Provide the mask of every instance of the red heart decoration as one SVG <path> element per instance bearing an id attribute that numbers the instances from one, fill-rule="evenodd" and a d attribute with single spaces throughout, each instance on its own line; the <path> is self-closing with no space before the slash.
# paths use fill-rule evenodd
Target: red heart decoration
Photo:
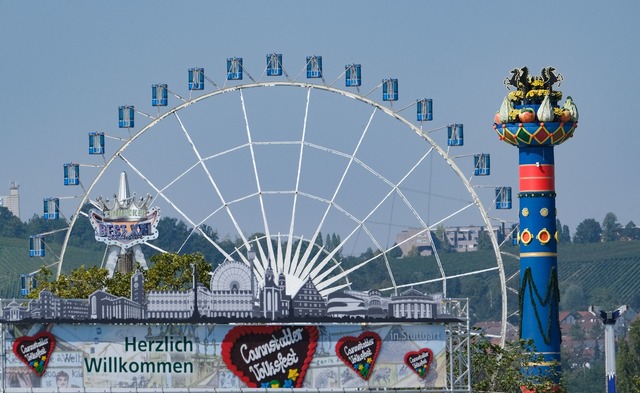
<path id="1" fill-rule="evenodd" d="M 342 337 L 336 344 L 336 352 L 339 358 L 359 375 L 362 379 L 367 380 L 370 376 L 374 366 L 377 357 L 381 348 L 382 341 L 379 335 L 374 332 L 368 331 L 361 334 L 357 337 L 349 336 Z"/>
<path id="2" fill-rule="evenodd" d="M 317 326 L 236 326 L 228 332 L 224 339 L 221 347 L 223 360 L 229 369 L 250 387 L 255 388 L 298 388 L 302 387 L 305 375 L 317 347 L 318 331 Z"/>
<path id="3" fill-rule="evenodd" d="M 55 338 L 50 332 L 42 332 L 34 336 L 25 336 L 17 338 L 13 344 L 13 353 L 33 371 L 41 377 L 44 373 L 52 353 L 55 347 Z"/>
<path id="4" fill-rule="evenodd" d="M 407 366 L 412 370 L 421 378 L 425 378 L 429 371 L 430 366 L 433 359 L 433 353 L 431 349 L 427 348 L 423 348 L 417 351 L 408 352 L 405 356 L 404 361 Z"/>

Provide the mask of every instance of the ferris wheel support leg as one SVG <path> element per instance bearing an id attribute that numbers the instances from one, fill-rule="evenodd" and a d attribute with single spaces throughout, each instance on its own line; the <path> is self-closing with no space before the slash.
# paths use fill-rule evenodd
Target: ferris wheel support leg
<path id="1" fill-rule="evenodd" d="M 117 265 L 118 257 L 120 253 L 120 248 L 121 247 L 109 245 L 111 246 L 108 246 L 107 255 L 105 266 L 105 267 L 109 272 L 109 277 L 112 277 Z"/>
<path id="2" fill-rule="evenodd" d="M 140 246 L 141 245 L 136 245 L 132 247 L 132 249 L 134 256 L 134 261 L 140 264 L 141 268 L 145 270 L 148 269 L 147 263 L 143 252 Z"/>

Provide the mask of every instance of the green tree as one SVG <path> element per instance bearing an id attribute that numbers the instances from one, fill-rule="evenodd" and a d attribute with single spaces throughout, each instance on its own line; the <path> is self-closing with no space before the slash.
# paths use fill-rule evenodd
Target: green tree
<path id="1" fill-rule="evenodd" d="M 192 287 L 192 264 L 196 266 L 198 277 L 198 281 L 208 287 L 209 285 L 209 272 L 211 272 L 211 264 L 204 260 L 204 256 L 200 253 L 181 255 L 171 253 L 155 254 L 150 259 L 152 264 L 149 269 L 142 272 L 145 276 L 145 290 L 184 290 Z"/>
<path id="2" fill-rule="evenodd" d="M 596 340 L 600 339 L 603 336 L 604 332 L 604 327 L 602 323 L 595 323 L 597 324 L 593 324 L 589 332 L 588 333 L 589 338 Z"/>
<path id="3" fill-rule="evenodd" d="M 46 266 L 42 266 L 36 273 L 34 278 L 37 283 L 37 287 L 32 290 L 27 294 L 26 298 L 34 299 L 38 297 L 40 291 L 47 289 L 47 290 L 52 291 L 53 285 L 52 281 L 53 275 L 52 271 L 47 268 Z"/>
<path id="4" fill-rule="evenodd" d="M 602 224 L 602 240 L 606 242 L 619 240 L 619 237 L 621 229 L 621 225 L 617 222 L 617 218 L 615 214 L 611 212 L 606 214 Z"/>
<path id="5" fill-rule="evenodd" d="M 596 243 L 600 241 L 601 237 L 602 229 L 599 222 L 592 218 L 588 218 L 590 219 L 586 219 L 577 226 L 575 234 L 573 240 L 574 243 Z"/>
<path id="6" fill-rule="evenodd" d="M 435 231 L 435 236 L 436 237 L 432 236 L 432 240 L 437 240 L 436 245 L 438 252 L 448 252 L 452 251 L 452 248 L 448 238 L 446 235 L 446 229 L 443 225 L 439 225 Z"/>
<path id="7" fill-rule="evenodd" d="M 375 256 L 374 251 L 371 247 L 368 247 L 360 256 L 361 259 L 366 260 L 371 259 Z"/>
<path id="8" fill-rule="evenodd" d="M 389 252 L 388 255 L 392 258 L 398 259 L 402 257 L 402 252 L 401 248 L 395 242 L 392 248 Z"/>
<path id="9" fill-rule="evenodd" d="M 339 235 L 336 234 L 336 233 L 326 234 L 326 239 L 324 245 L 324 247 L 325 251 L 329 252 L 333 251 L 340 245 L 341 241 Z M 335 255 L 335 256 L 338 260 L 341 256 L 341 250 L 338 250 Z"/>
<path id="10" fill-rule="evenodd" d="M 323 241 L 322 234 L 323 233 L 319 232 L 317 237 L 316 238 L 315 243 L 319 248 L 323 247 Z"/>
<path id="11" fill-rule="evenodd" d="M 478 249 L 481 250 L 492 250 L 493 246 L 491 242 L 491 239 L 488 232 L 484 230 L 483 230 L 479 232 L 478 237 Z"/>
<path id="12" fill-rule="evenodd" d="M 640 239 L 640 228 L 637 227 L 633 221 L 629 221 L 622 230 L 622 236 L 627 240 L 636 240 Z"/>
<path id="13" fill-rule="evenodd" d="M 45 267 L 41 268 L 37 273 L 35 277 L 39 286 L 28 294 L 27 298 L 37 298 L 42 290 L 50 290 L 54 295 L 64 298 L 75 298 L 84 299 L 97 290 L 105 290 L 114 295 L 126 297 L 130 296 L 130 282 L 132 273 L 122 274 L 114 271 L 113 277 L 109 278 L 109 270 L 95 266 L 87 269 L 84 265 L 67 274 L 61 274 L 57 280 L 53 279 L 53 273 Z M 153 255 L 150 260 L 151 264 L 149 269 L 142 271 L 145 277 L 145 290 L 184 290 L 192 288 L 192 264 L 197 267 L 198 281 L 208 287 L 210 283 L 209 278 L 211 266 L 200 253 L 182 255 L 167 253 Z"/>
<path id="14" fill-rule="evenodd" d="M 63 274 L 56 280 L 52 280 L 53 274 L 45 267 L 41 268 L 36 275 L 36 279 L 38 283 L 38 287 L 29 293 L 27 297 L 32 298 L 37 298 L 41 290 L 47 289 L 57 296 L 64 298 L 84 299 L 97 290 L 105 289 L 108 277 L 108 270 L 95 266 L 87 269 L 84 265 L 72 271 L 67 275 Z"/>
<path id="15" fill-rule="evenodd" d="M 570 337 L 574 340 L 580 342 L 578 343 L 583 343 L 586 338 L 586 333 L 582 327 L 577 321 L 576 323 L 575 323 L 571 325 L 568 333 Z"/>
<path id="16" fill-rule="evenodd" d="M 95 240 L 95 230 L 88 219 L 81 214 L 76 221 L 72 230 L 72 234 L 69 241 L 69 245 L 79 247 L 93 249 L 102 249 L 103 245 Z M 87 215 L 93 206 L 89 204 L 85 204 L 80 210 Z M 61 233 L 62 237 L 65 234 Z"/>
<path id="17" fill-rule="evenodd" d="M 582 310 L 586 309 L 587 305 L 586 297 L 583 289 L 581 285 L 571 284 L 564 290 L 563 296 L 562 294 L 560 304 L 562 310 L 569 311 L 575 311 Z"/>
<path id="18" fill-rule="evenodd" d="M 602 357 L 599 341 L 596 338 L 595 342 L 594 347 L 593 359 L 596 360 L 596 361 L 601 359 Z"/>
<path id="19" fill-rule="evenodd" d="M 334 231 L 331 236 L 331 243 L 332 247 L 331 250 L 332 250 L 339 246 L 341 242 L 341 239 L 339 235 L 337 235 Z M 341 249 L 336 253 L 336 257 L 338 258 L 341 258 L 342 254 L 342 249 Z"/>
<path id="20" fill-rule="evenodd" d="M 0 225 L 0 237 L 25 237 L 25 229 L 24 225 L 20 219 L 11 213 L 7 207 L 0 206 L 0 223 L 3 225 Z"/>
<path id="21" fill-rule="evenodd" d="M 571 243 L 571 237 L 569 227 L 566 225 L 562 225 L 559 219 L 556 219 L 556 228 L 559 234 L 559 242 L 562 243 Z"/>
<path id="22" fill-rule="evenodd" d="M 636 320 L 631 323 L 628 336 L 626 340 L 622 339 L 618 341 L 618 348 L 616 356 L 617 386 L 619 392 L 640 392 L 640 320 Z"/>
<path id="23" fill-rule="evenodd" d="M 563 225 L 562 228 L 560 237 L 562 242 L 569 243 L 571 243 L 571 236 L 569 227 L 567 225 Z"/>
<path id="24" fill-rule="evenodd" d="M 553 380 L 557 375 L 551 375 L 547 377 L 540 377 L 534 372 L 524 376 L 522 370 L 530 364 L 539 363 L 541 355 L 537 357 L 530 349 L 533 343 L 529 341 L 520 340 L 507 342 L 504 347 L 493 343 L 481 335 L 473 336 L 471 347 L 471 379 L 473 392 L 512 392 L 521 391 L 521 386 L 525 386 L 531 389 L 535 386 L 537 392 L 566 392 L 566 389 L 561 385 L 557 391 L 553 387 Z"/>
<path id="25" fill-rule="evenodd" d="M 596 287 L 591 290 L 588 297 L 588 304 L 597 305 L 605 309 L 614 309 L 618 306 L 614 306 L 617 302 L 617 297 L 610 288 L 606 287 Z"/>
<path id="26" fill-rule="evenodd" d="M 134 272 L 125 273 L 121 273 L 116 270 L 111 278 L 107 279 L 106 284 L 106 292 L 110 293 L 115 296 L 130 297 L 131 295 L 131 277 Z M 140 267 L 138 264 L 138 270 Z"/>
<path id="27" fill-rule="evenodd" d="M 50 233 L 44 240 L 59 243 L 63 241 L 65 232 L 63 229 L 68 227 L 68 223 L 64 220 L 46 220 L 42 217 L 34 214 L 32 218 L 27 221 L 25 228 L 27 234 L 32 235 L 46 233 Z"/>
<path id="28" fill-rule="evenodd" d="M 562 363 L 562 377 L 563 385 L 567 387 L 569 392 L 598 392 L 603 391 L 604 387 L 605 369 L 603 357 L 597 358 L 594 352 L 594 359 L 586 359 L 589 363 L 589 368 L 584 365 L 585 358 L 576 358 L 573 354 L 563 350 L 561 355 Z"/>

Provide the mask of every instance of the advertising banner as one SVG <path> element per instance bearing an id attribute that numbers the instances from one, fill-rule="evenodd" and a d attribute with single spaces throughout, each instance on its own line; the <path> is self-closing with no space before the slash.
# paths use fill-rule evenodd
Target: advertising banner
<path id="1" fill-rule="evenodd" d="M 412 388 L 417 389 L 445 387 L 446 332 L 444 324 L 417 324 L 237 325 L 215 324 L 23 324 L 5 324 L 5 386 L 7 393 L 29 387 L 36 391 L 51 391 L 58 388 L 108 389 L 119 388 L 125 391 L 148 388 L 200 388 L 232 391 L 241 388 L 280 388 L 336 390 L 370 388 Z"/>
<path id="2" fill-rule="evenodd" d="M 89 219 L 95 231 L 95 239 L 100 242 L 110 245 L 117 245 L 125 249 L 158 238 L 157 226 L 159 221 L 159 212 L 158 208 L 151 208 L 149 209 L 123 209 L 102 213 L 94 209 L 90 210 Z"/>

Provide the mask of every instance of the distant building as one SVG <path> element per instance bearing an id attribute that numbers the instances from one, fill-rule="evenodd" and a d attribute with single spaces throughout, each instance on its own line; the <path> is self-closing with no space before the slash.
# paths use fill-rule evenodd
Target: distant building
<path id="1" fill-rule="evenodd" d="M 562 337 L 561 344 L 563 352 L 570 354 L 566 360 L 570 368 L 590 368 L 597 350 L 602 355 L 605 349 L 604 326 L 600 317 L 584 310 L 582 311 L 560 311 L 559 316 Z M 615 336 L 626 336 L 630 327 L 630 323 L 637 319 L 638 315 L 634 309 L 629 308 L 616 321 L 614 327 Z M 563 362 L 565 358 L 563 354 Z"/>
<path id="2" fill-rule="evenodd" d="M 337 291 L 329 295 L 327 303 L 327 315 L 334 317 L 355 317 L 386 318 L 389 314 L 389 298 L 382 297 L 379 290 L 360 291 L 350 290 L 345 290 L 341 291 Z"/>
<path id="3" fill-rule="evenodd" d="M 294 316 L 299 317 L 322 317 L 326 315 L 326 302 L 319 292 L 311 279 L 308 279 L 294 296 L 292 300 L 293 304 Z"/>
<path id="4" fill-rule="evenodd" d="M 142 305 L 127 298 L 117 296 L 101 291 L 97 291 L 89 296 L 90 312 L 90 319 L 141 319 L 144 314 L 143 305 Z"/>
<path id="5" fill-rule="evenodd" d="M 440 310 L 443 298 L 441 294 L 426 294 L 411 288 L 399 294 L 384 298 L 378 290 L 360 291 L 345 290 L 336 292 L 330 295 L 327 302 L 327 315 L 334 317 L 352 317 L 385 318 L 389 317 L 411 319 L 436 318 L 440 315 Z"/>
<path id="6" fill-rule="evenodd" d="M 0 196 L 0 206 L 6 207 L 12 214 L 18 218 L 20 218 L 20 205 L 19 190 L 19 186 L 16 181 L 12 181 L 9 185 L 9 191 L 11 193 L 7 196 Z"/>
<path id="7" fill-rule="evenodd" d="M 337 291 L 329 295 L 327 305 L 327 312 L 329 316 L 336 317 L 349 317 L 362 316 L 366 315 L 365 300 L 366 296 L 364 292 L 347 290 L 342 291 Z"/>
<path id="8" fill-rule="evenodd" d="M 277 283 L 276 281 L 274 273 L 270 266 L 265 271 L 265 282 L 260 294 L 260 303 L 262 306 L 262 311 L 261 316 L 274 320 L 288 316 L 289 314 L 291 302 L 291 297 L 286 294 L 286 279 L 284 274 L 279 274 Z"/>
<path id="9" fill-rule="evenodd" d="M 419 255 L 425 256 L 432 255 L 434 244 L 438 240 L 440 244 L 447 242 L 449 245 L 449 251 L 458 252 L 478 251 L 478 239 L 481 232 L 486 231 L 486 227 L 482 226 L 457 226 L 455 227 L 449 227 L 445 228 L 444 235 L 446 239 L 440 239 L 434 240 L 436 234 L 425 229 L 413 229 L 405 230 L 396 235 L 396 242 L 402 251 L 403 256 L 410 255 L 411 252 L 415 252 Z M 497 237 L 500 233 L 501 228 L 492 228 Z"/>
<path id="10" fill-rule="evenodd" d="M 8 321 L 17 321 L 30 317 L 28 307 L 19 303 L 13 300 L 3 309 L 3 318 Z"/>
<path id="11" fill-rule="evenodd" d="M 48 290 L 42 290 L 39 294 L 38 299 L 29 301 L 28 312 L 28 316 L 33 318 L 52 319 L 64 318 L 75 319 L 86 319 L 89 312 L 89 305 L 87 299 L 67 299 L 58 297 Z"/>
<path id="12" fill-rule="evenodd" d="M 395 296 L 391 296 L 391 299 L 389 303 L 390 315 L 396 318 L 407 318 L 411 319 L 430 318 L 435 318 L 438 314 L 438 310 L 442 301 L 442 294 L 427 295 L 415 289 L 411 288 Z"/>
<path id="13" fill-rule="evenodd" d="M 396 242 L 401 250 L 403 256 L 408 256 L 414 250 L 419 255 L 425 256 L 433 254 L 433 249 L 432 236 L 436 236 L 426 229 L 408 229 L 410 230 L 405 230 L 396 235 Z"/>

